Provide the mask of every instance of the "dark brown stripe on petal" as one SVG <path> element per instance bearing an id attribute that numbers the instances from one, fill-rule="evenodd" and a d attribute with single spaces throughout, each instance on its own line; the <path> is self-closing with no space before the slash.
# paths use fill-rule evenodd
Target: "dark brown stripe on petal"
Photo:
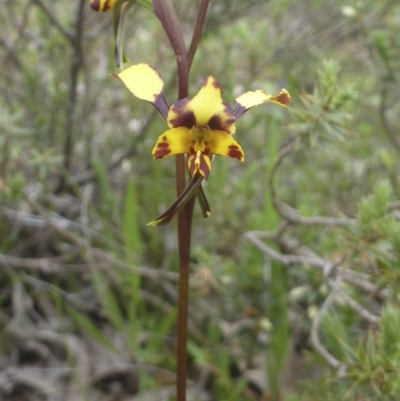
<path id="1" fill-rule="evenodd" d="M 244 156 L 242 150 L 236 145 L 231 145 L 227 148 L 229 149 L 228 156 L 239 160 L 242 161 L 244 160 Z"/>
<path id="2" fill-rule="evenodd" d="M 183 127 L 190 129 L 196 125 L 196 121 L 195 116 L 193 112 L 187 109 L 187 105 L 189 102 L 189 98 L 185 98 L 180 100 L 172 105 L 171 112 L 175 114 L 174 118 L 168 119 L 168 121 L 171 125 L 172 128 Z"/>
<path id="3" fill-rule="evenodd" d="M 209 157 L 209 156 L 202 153 L 200 153 L 199 158 L 199 172 L 206 178 L 204 179 L 208 179 L 209 173 L 210 173 L 210 169 L 209 165 L 211 164 Z M 209 163 L 207 163 L 206 158 L 208 159 Z"/>
<path id="4" fill-rule="evenodd" d="M 194 176 L 197 171 L 197 167 L 195 163 L 196 159 L 196 155 L 195 153 L 191 153 L 189 156 L 188 161 L 188 170 L 191 177 L 195 177 Z M 192 152 L 192 149 L 191 150 Z"/>
<path id="5" fill-rule="evenodd" d="M 159 143 L 156 145 L 156 149 L 153 152 L 153 158 L 155 159 L 159 159 L 163 158 L 167 156 L 171 153 L 171 150 L 168 142 L 161 142 L 163 143 Z"/>

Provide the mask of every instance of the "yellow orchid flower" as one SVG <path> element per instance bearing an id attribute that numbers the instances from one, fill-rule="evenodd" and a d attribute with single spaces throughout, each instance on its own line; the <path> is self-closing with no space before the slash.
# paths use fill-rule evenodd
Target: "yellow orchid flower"
<path id="1" fill-rule="evenodd" d="M 207 179 L 211 170 L 211 155 L 218 155 L 230 157 L 244 162 L 244 153 L 241 147 L 232 136 L 235 132 L 235 123 L 248 109 L 267 102 L 271 102 L 286 106 L 290 101 L 290 95 L 285 89 L 272 96 L 261 90 L 247 92 L 236 99 L 236 107 L 232 108 L 222 100 L 222 92 L 217 80 L 213 76 L 208 76 L 200 90 L 192 99 L 187 98 L 179 100 L 169 108 L 163 93 L 163 83 L 157 71 L 145 63 L 129 67 L 117 75 L 132 93 L 137 97 L 153 104 L 166 119 L 169 127 L 157 140 L 152 153 L 154 159 L 159 159 L 178 154 L 188 154 L 188 170 L 192 178 L 198 173 Z"/>
<path id="2" fill-rule="evenodd" d="M 250 91 L 236 98 L 236 106 L 232 108 L 222 100 L 222 92 L 217 80 L 213 76 L 208 76 L 200 90 L 192 99 L 188 98 L 181 99 L 169 107 L 163 92 L 164 84 L 158 72 L 147 64 L 138 64 L 130 67 L 115 76 L 121 80 L 134 96 L 152 103 L 167 121 L 169 128 L 157 140 L 152 153 L 154 159 L 161 159 L 173 155 L 186 154 L 189 173 L 191 180 L 185 190 L 168 210 L 148 225 L 165 225 L 170 221 L 193 195 L 197 194 L 204 218 L 212 213 L 201 186 L 202 179 L 208 179 L 211 169 L 212 155 L 221 155 L 244 161 L 244 153 L 241 147 L 232 137 L 236 128 L 235 123 L 246 111 L 255 106 L 268 102 L 276 103 L 282 106 L 287 106 L 290 101 L 290 94 L 284 89 L 274 95 L 270 95 L 262 90 Z"/>
<path id="3" fill-rule="evenodd" d="M 103 12 L 110 11 L 114 6 L 117 0 L 90 0 L 90 5 L 93 10 L 99 12 Z"/>

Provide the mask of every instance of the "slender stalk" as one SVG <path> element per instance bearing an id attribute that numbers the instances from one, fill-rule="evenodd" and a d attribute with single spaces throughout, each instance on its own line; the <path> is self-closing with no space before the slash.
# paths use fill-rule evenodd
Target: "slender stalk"
<path id="1" fill-rule="evenodd" d="M 188 55 L 187 57 L 188 59 L 189 71 L 192 64 L 197 47 L 200 40 L 206 17 L 208 9 L 209 4 L 209 0 L 202 0 L 201 5 L 200 3 L 199 11 L 194 31 L 190 47 L 189 48 Z"/>
<path id="2" fill-rule="evenodd" d="M 187 204 L 184 208 L 178 215 L 178 236 L 180 269 L 179 282 L 178 318 L 177 349 L 177 376 L 176 389 L 177 401 L 186 401 L 187 354 L 187 324 L 188 316 L 189 294 L 189 277 L 190 255 L 190 222 L 186 219 L 187 213 L 186 214 Z M 178 172 L 182 171 L 182 167 L 179 158 L 183 159 L 183 172 L 185 172 L 184 160 L 183 155 L 179 155 L 176 160 L 177 180 L 177 190 L 179 195 L 179 176 Z"/>
<path id="3" fill-rule="evenodd" d="M 191 228 L 192 219 L 195 197 L 193 197 L 178 214 L 178 238 L 180 273 L 179 284 L 178 319 L 177 348 L 177 380 L 176 384 L 177 396 L 177 401 L 186 401 L 187 351 L 187 329 L 189 297 L 189 278 L 190 256 Z M 181 29 L 173 4 L 171 0 L 153 0 L 153 5 L 154 11 L 160 20 L 165 30 L 175 53 L 177 62 L 179 87 L 178 94 L 178 100 L 188 96 L 188 77 L 190 68 L 202 31 L 208 7 L 209 0 L 202 0 L 200 7 L 197 21 L 191 44 L 189 56 L 186 50 Z M 185 190 L 186 184 L 186 164 L 184 155 L 176 155 L 176 177 L 177 197 Z"/>
<path id="4" fill-rule="evenodd" d="M 187 352 L 187 333 L 189 282 L 190 248 L 190 235 L 191 225 L 187 218 L 186 206 L 178 213 L 178 237 L 179 259 L 180 270 L 179 281 L 178 320 L 177 347 L 177 372 L 176 391 L 177 401 L 186 401 Z M 154 10 L 161 22 L 169 39 L 175 53 L 177 62 L 179 87 L 178 94 L 178 100 L 188 96 L 188 69 L 187 54 L 180 26 L 171 0 L 154 0 L 153 3 Z M 186 186 L 186 172 L 184 155 L 176 155 L 176 177 L 177 197 L 183 192 Z"/>
<path id="5" fill-rule="evenodd" d="M 86 4 L 86 0 L 79 0 L 76 9 L 75 15 L 74 32 L 71 37 L 68 33 L 67 36 L 71 44 L 72 50 L 70 69 L 70 76 L 68 102 L 66 108 L 66 114 L 65 137 L 63 156 L 64 156 L 64 168 L 69 173 L 71 168 L 74 145 L 74 139 L 76 127 L 76 115 L 78 91 L 78 79 L 84 64 L 84 55 L 82 47 L 82 41 L 84 18 L 84 9 Z M 54 193 L 59 193 L 65 188 L 66 180 L 66 175 L 61 175 Z"/>

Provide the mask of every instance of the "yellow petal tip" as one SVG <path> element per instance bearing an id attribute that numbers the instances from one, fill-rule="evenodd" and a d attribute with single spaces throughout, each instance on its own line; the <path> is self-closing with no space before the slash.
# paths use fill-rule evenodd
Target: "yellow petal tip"
<path id="1" fill-rule="evenodd" d="M 152 221 L 148 223 L 147 222 L 147 226 L 152 226 L 154 227 L 158 225 L 159 224 L 157 220 L 154 220 Z"/>

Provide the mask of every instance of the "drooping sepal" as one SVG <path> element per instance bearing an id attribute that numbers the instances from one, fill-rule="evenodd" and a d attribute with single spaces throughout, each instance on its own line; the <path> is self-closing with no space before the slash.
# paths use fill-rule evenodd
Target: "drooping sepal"
<path id="1" fill-rule="evenodd" d="M 211 214 L 211 210 L 210 206 L 206 197 L 202 186 L 200 186 L 196 193 L 197 199 L 199 203 L 200 209 L 201 207 L 202 216 L 205 218 L 209 217 Z"/>
<path id="2" fill-rule="evenodd" d="M 194 176 L 185 189 L 173 204 L 166 212 L 159 216 L 154 220 L 147 224 L 149 226 L 160 226 L 167 225 L 172 219 L 185 205 L 195 194 L 198 190 L 204 178 L 204 177 L 199 173 Z M 206 216 L 202 215 L 207 218 L 211 213 L 208 203 L 204 196 L 203 201 L 205 198 L 206 206 Z"/>
<path id="3" fill-rule="evenodd" d="M 139 99 L 145 100 L 153 104 L 165 118 L 167 118 L 169 107 L 164 95 L 163 90 L 164 84 L 158 72 L 153 68 L 147 64 L 137 64 L 127 68 L 120 73 L 114 75 L 121 79 L 130 92 Z"/>
<path id="4" fill-rule="evenodd" d="M 282 89 L 282 90 L 274 95 L 271 95 L 266 92 L 262 90 L 250 91 L 243 94 L 236 99 L 236 105 L 233 111 L 233 113 L 236 119 L 240 118 L 246 111 L 253 107 L 269 102 L 275 103 L 285 107 L 290 103 L 290 95 L 286 89 Z"/>

